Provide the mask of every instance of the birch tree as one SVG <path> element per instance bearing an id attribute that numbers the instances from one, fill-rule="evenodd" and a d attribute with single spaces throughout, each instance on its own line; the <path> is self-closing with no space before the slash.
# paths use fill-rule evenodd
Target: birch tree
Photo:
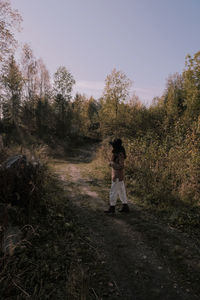
<path id="1" fill-rule="evenodd" d="M 15 39 L 15 34 L 16 30 L 20 30 L 20 25 L 22 21 L 22 18 L 18 11 L 12 8 L 9 0 L 0 0 L 0 65 L 7 60 L 10 55 L 14 53 L 13 52 L 17 44 L 16 37 Z"/>

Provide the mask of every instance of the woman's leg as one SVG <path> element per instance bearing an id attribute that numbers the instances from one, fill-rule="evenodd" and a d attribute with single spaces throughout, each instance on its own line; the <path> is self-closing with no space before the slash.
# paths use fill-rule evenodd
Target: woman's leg
<path id="1" fill-rule="evenodd" d="M 119 191 L 119 181 L 118 179 L 114 182 L 112 182 L 109 196 L 111 197 L 109 197 L 110 199 L 110 204 L 111 206 L 115 206 L 116 204 Z"/>
<path id="2" fill-rule="evenodd" d="M 127 204 L 128 203 L 127 198 L 125 186 L 124 181 L 120 181 L 119 184 L 119 190 L 118 188 L 119 197 L 121 201 L 123 204 Z"/>

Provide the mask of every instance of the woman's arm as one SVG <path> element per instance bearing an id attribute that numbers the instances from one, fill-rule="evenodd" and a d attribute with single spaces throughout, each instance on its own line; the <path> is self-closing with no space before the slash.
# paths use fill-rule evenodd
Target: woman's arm
<path id="1" fill-rule="evenodd" d="M 110 166 L 116 170 L 119 170 L 124 168 L 124 157 L 123 153 L 120 152 L 118 155 L 118 158 L 116 163 L 113 159 L 110 163 Z"/>

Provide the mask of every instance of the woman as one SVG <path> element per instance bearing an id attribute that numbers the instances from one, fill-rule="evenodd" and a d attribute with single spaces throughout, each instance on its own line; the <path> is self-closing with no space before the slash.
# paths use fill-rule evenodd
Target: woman
<path id="1" fill-rule="evenodd" d="M 126 158 L 126 153 L 124 148 L 122 145 L 122 140 L 120 139 L 116 139 L 112 142 L 110 142 L 113 148 L 112 153 L 112 157 L 110 162 L 109 165 L 112 169 L 112 183 L 110 191 L 110 205 L 109 209 L 104 212 L 110 214 L 115 213 L 115 208 L 118 196 L 119 196 L 120 199 L 123 205 L 121 210 L 119 211 L 122 212 L 128 213 L 129 211 L 129 207 L 127 203 L 127 199 L 125 187 L 124 182 L 124 161 Z"/>

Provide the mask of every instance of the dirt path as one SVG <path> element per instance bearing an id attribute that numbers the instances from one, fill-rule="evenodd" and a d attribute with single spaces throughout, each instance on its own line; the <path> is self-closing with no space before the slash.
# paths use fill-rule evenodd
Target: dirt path
<path id="1" fill-rule="evenodd" d="M 110 286 L 111 293 L 100 297 L 96 295 L 96 299 L 150 300 L 163 299 L 176 300 L 180 299 L 187 300 L 200 299 L 199 279 L 200 267 L 200 252 L 198 246 L 187 235 L 167 226 L 159 222 L 153 217 L 142 211 L 134 205 L 134 202 L 130 203 L 131 213 L 127 215 L 122 215 L 118 213 L 114 216 L 105 216 L 103 211 L 107 206 L 107 199 L 102 199 L 96 192 L 91 189 L 91 179 L 81 176 L 81 164 L 86 161 L 84 154 L 77 159 L 71 159 L 68 161 L 54 160 L 54 167 L 56 172 L 60 177 L 63 183 L 65 189 L 68 193 L 73 204 L 75 213 L 79 214 L 81 221 L 86 228 L 88 237 L 95 248 L 99 256 L 105 265 L 105 272 L 108 273 L 113 282 Z"/>

